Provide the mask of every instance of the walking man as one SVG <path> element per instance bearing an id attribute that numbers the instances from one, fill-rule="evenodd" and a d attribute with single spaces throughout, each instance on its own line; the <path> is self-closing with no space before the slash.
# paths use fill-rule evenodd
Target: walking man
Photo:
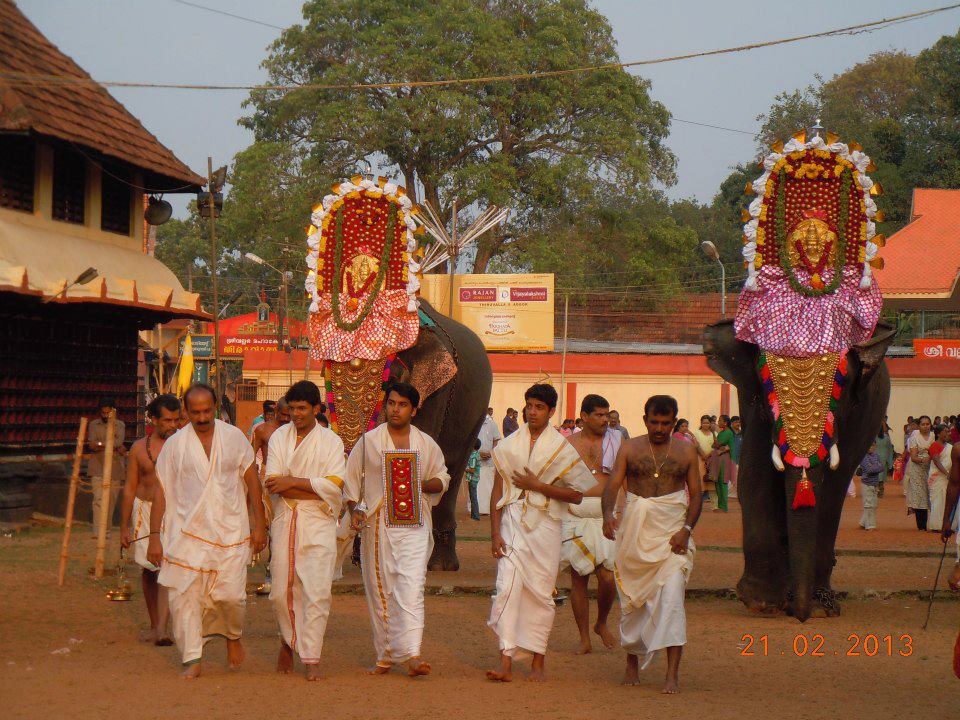
<path id="1" fill-rule="evenodd" d="M 532 654 L 530 680 L 543 681 L 547 646 L 555 614 L 553 593 L 560 557 L 562 519 L 568 503 L 580 504 L 584 492 L 596 486 L 595 479 L 576 451 L 549 422 L 556 410 L 557 392 L 550 384 L 534 384 L 525 393 L 526 423 L 494 449 L 496 472 L 491 500 L 492 554 L 498 560 L 496 588 L 488 624 L 499 637 L 500 667 L 486 672 L 489 680 L 511 682 L 513 659 Z"/>
<path id="2" fill-rule="evenodd" d="M 490 495 L 493 485 L 493 479 L 495 471 L 492 456 L 493 451 L 497 444 L 503 438 L 493 416 L 493 408 L 488 408 L 487 414 L 484 418 L 478 437 L 481 443 L 479 451 L 480 463 L 477 491 L 479 503 L 479 511 L 481 515 L 488 515 L 490 511 Z"/>
<path id="3" fill-rule="evenodd" d="M 350 510 L 353 530 L 361 532 L 362 574 L 370 615 L 377 661 L 369 671 L 373 675 L 387 674 L 394 664 L 405 663 L 410 677 L 430 674 L 431 666 L 420 657 L 424 622 L 424 587 L 427 563 L 433 546 L 431 509 L 437 505 L 450 480 L 441 449 L 431 437 L 411 424 L 420 402 L 419 392 L 408 383 L 395 383 L 387 391 L 386 410 L 387 422 L 364 434 L 349 455 L 344 496 Z"/>
<path id="4" fill-rule="evenodd" d="M 568 437 L 568 442 L 575 448 L 597 482 L 597 487 L 587 492 L 579 505 L 568 504 L 563 520 L 563 537 L 560 568 L 561 572 L 569 569 L 571 580 L 570 604 L 580 635 L 580 644 L 575 654 L 586 654 L 592 651 L 589 622 L 588 582 L 591 575 L 596 575 L 598 590 L 598 617 L 593 629 L 607 648 L 613 648 L 617 641 L 605 623 L 617 592 L 613 574 L 615 551 L 614 543 L 603 535 L 603 518 L 600 495 L 604 488 L 622 442 L 622 433 L 608 426 L 609 403 L 604 397 L 589 393 L 583 399 L 581 407 L 582 430 Z"/>
<path id="5" fill-rule="evenodd" d="M 678 669 L 686 636 L 684 597 L 686 583 L 692 569 L 694 548 L 690 535 L 701 513 L 701 487 L 697 450 L 686 442 L 672 442 L 671 434 L 678 412 L 676 400 L 668 395 L 650 397 L 643 408 L 647 434 L 624 443 L 603 494 L 604 532 L 609 539 L 616 539 L 616 571 L 621 605 L 620 633 L 622 646 L 628 653 L 623 685 L 639 685 L 638 669 L 649 665 L 658 649 L 667 648 L 667 670 L 663 693 L 679 693 Z M 622 519 L 618 522 L 613 514 L 620 487 L 625 487 L 627 500 Z"/>
<path id="6" fill-rule="evenodd" d="M 147 548 L 150 535 L 150 522 L 152 502 L 156 489 L 156 466 L 157 458 L 167 439 L 176 432 L 181 406 L 179 399 L 169 394 L 163 394 L 154 399 L 147 407 L 147 414 L 154 427 L 153 433 L 135 442 L 130 448 L 126 482 L 124 485 L 120 520 L 121 542 L 124 548 L 133 547 L 134 561 L 142 567 L 142 588 L 150 622 L 150 631 L 142 638 L 146 642 L 152 642 L 158 646 L 170 646 L 172 642 L 167 633 L 169 614 L 166 589 L 160 587 L 158 580 L 159 567 L 147 560 Z"/>
<path id="7" fill-rule="evenodd" d="M 270 595 L 281 632 L 281 643 L 277 663 L 277 672 L 290 673 L 295 651 L 306 668 L 306 679 L 312 682 L 320 678 L 319 664 L 331 600 L 331 590 L 337 554 L 337 523 L 341 509 L 345 470 L 343 443 L 337 435 L 317 422 L 321 404 L 320 390 L 314 383 L 305 380 L 293 384 L 284 397 L 292 421 L 273 431 L 265 474 L 265 486 L 273 506 L 271 562 L 272 587 Z"/>
<path id="8" fill-rule="evenodd" d="M 147 560 L 160 567 L 159 581 L 168 591 L 175 640 L 182 656 L 184 678 L 195 678 L 201 675 L 201 656 L 205 640 L 217 634 L 226 638 L 229 665 L 238 668 L 245 656 L 241 641 L 246 599 L 246 574 L 252 551 L 259 552 L 267 545 L 263 502 L 249 502 L 255 525 L 250 529 L 247 498 L 261 498 L 261 487 L 254 462 L 253 451 L 243 430 L 215 418 L 216 392 L 206 384 L 195 384 L 186 391 L 183 400 L 191 423 L 167 440 L 157 459 L 156 472 L 158 481 L 150 521 L 150 537 Z"/>

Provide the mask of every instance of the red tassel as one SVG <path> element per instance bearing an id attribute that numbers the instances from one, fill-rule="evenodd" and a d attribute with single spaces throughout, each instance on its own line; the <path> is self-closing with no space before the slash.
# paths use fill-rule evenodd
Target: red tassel
<path id="1" fill-rule="evenodd" d="M 806 477 L 806 470 L 804 470 L 801 480 L 797 482 L 795 496 L 792 505 L 793 510 L 804 507 L 815 507 L 815 496 L 812 482 Z"/>

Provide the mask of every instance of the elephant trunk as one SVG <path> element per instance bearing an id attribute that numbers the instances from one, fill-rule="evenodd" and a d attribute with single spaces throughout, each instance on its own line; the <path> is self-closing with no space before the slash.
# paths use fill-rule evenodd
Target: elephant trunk
<path id="1" fill-rule="evenodd" d="M 793 615 L 803 623 L 812 615 L 816 574 L 817 536 L 819 501 L 816 506 L 793 508 L 793 501 L 803 473 L 800 468 L 788 466 L 785 474 L 787 511 L 787 531 L 789 543 L 789 556 Z M 819 499 L 820 479 L 808 475 L 809 480 L 813 482 L 815 496 Z"/>

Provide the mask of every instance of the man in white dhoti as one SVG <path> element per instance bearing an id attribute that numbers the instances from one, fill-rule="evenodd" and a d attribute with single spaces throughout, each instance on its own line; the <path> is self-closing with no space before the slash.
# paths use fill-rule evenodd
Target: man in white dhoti
<path id="1" fill-rule="evenodd" d="M 265 488 L 269 492 L 273 510 L 270 530 L 272 587 L 270 594 L 280 629 L 281 645 L 277 662 L 277 672 L 290 673 L 294 650 L 306 668 L 306 679 L 312 681 L 320 678 L 319 663 L 331 601 L 331 590 L 337 554 L 337 523 L 341 508 L 345 469 L 344 448 L 339 436 L 316 421 L 322 403 L 320 389 L 307 380 L 295 383 L 284 396 L 291 422 L 276 429 L 271 436 L 265 471 Z"/>
<path id="2" fill-rule="evenodd" d="M 502 437 L 499 429 L 493 417 L 493 409 L 489 407 L 478 435 L 481 444 L 479 449 L 480 459 L 479 480 L 477 484 L 477 493 L 480 515 L 490 515 L 490 494 L 492 489 L 495 470 L 492 455 L 494 449 Z M 470 507 L 468 498 L 468 511 Z"/>
<path id="3" fill-rule="evenodd" d="M 151 628 L 141 639 L 146 642 L 152 642 L 159 647 L 173 644 L 167 632 L 169 613 L 166 590 L 158 584 L 159 568 L 147 560 L 147 549 L 149 540 L 151 508 L 156 486 L 156 460 L 166 440 L 176 432 L 181 408 L 179 398 L 169 394 L 163 394 L 154 399 L 147 407 L 147 414 L 153 426 L 153 433 L 135 442 L 128 453 L 127 478 L 123 488 L 120 523 L 121 541 L 124 548 L 133 548 L 134 561 L 142 568 L 142 588 Z"/>
<path id="4" fill-rule="evenodd" d="M 960 511 L 957 506 L 960 499 L 960 443 L 954 443 L 951 449 L 951 464 L 946 495 L 944 513 L 944 521 L 941 528 L 941 538 L 943 543 L 947 543 L 950 537 L 955 532 L 956 522 L 948 522 L 952 518 L 956 521 L 956 516 Z M 953 572 L 948 581 L 949 587 L 955 591 L 960 591 L 960 533 L 957 537 L 957 561 Z"/>
<path id="5" fill-rule="evenodd" d="M 243 431 L 215 418 L 216 399 L 212 388 L 198 383 L 187 390 L 183 400 L 191 423 L 168 439 L 157 458 L 156 472 L 158 481 L 150 521 L 150 536 L 147 559 L 160 568 L 159 583 L 167 588 L 175 640 L 184 664 L 183 678 L 198 678 L 203 645 L 211 636 L 220 635 L 226 639 L 230 667 L 239 667 L 244 657 L 241 640 L 246 598 L 245 590 L 247 566 L 253 550 L 259 553 L 266 545 L 265 517 L 253 451 Z M 248 499 L 255 521 L 251 532 L 248 511 Z"/>
<path id="6" fill-rule="evenodd" d="M 387 674 L 396 663 L 406 663 L 409 676 L 428 675 L 431 665 L 420 658 L 424 623 L 424 588 L 427 564 L 433 547 L 431 511 L 448 487 L 450 479 L 441 449 L 433 439 L 411 424 L 420 400 L 419 393 L 411 384 L 397 383 L 389 387 L 386 399 L 386 423 L 364 434 L 349 455 L 344 497 L 350 509 L 353 528 L 361 533 L 361 569 L 371 621 L 377 662 L 370 670 L 371 674 Z"/>
<path id="7" fill-rule="evenodd" d="M 580 634 L 580 644 L 575 654 L 591 653 L 592 647 L 590 636 L 588 586 L 590 575 L 596 575 L 598 588 L 598 617 L 593 629 L 607 648 L 614 648 L 617 640 L 607 626 L 606 621 L 616 595 L 616 588 L 613 573 L 615 550 L 614 543 L 603 535 L 603 518 L 600 497 L 624 437 L 618 430 L 608 427 L 609 402 L 600 395 L 588 394 L 582 400 L 580 417 L 583 428 L 566 439 L 576 450 L 597 481 L 597 486 L 585 494 L 582 502 L 578 505 L 569 504 L 563 518 L 563 536 L 560 567 L 561 573 L 569 570 L 571 579 L 570 605 Z"/>
<path id="8" fill-rule="evenodd" d="M 667 649 L 667 670 L 663 693 L 679 693 L 678 669 L 686 636 L 684 597 L 686 582 L 692 569 L 694 548 L 690 535 L 701 513 L 701 484 L 698 452 L 692 444 L 673 441 L 672 434 L 678 411 L 676 400 L 668 396 L 660 395 L 649 398 L 644 407 L 644 421 L 649 434 L 623 442 L 602 498 L 605 536 L 616 541 L 615 573 L 621 604 L 620 643 L 628 653 L 624 685 L 639 685 L 639 658 L 643 655 L 643 668 L 648 667 L 658 649 Z M 627 499 L 622 518 L 617 522 L 615 511 L 618 491 L 625 485 Z"/>
<path id="9" fill-rule="evenodd" d="M 557 392 L 551 385 L 535 384 L 526 391 L 525 423 L 493 450 L 496 473 L 491 499 L 492 553 L 498 560 L 496 591 L 488 624 L 499 637 L 500 668 L 487 671 L 488 680 L 511 682 L 513 658 L 532 653 L 531 680 L 543 680 L 547 644 L 555 613 L 553 593 L 560 557 L 562 519 L 567 503 L 580 504 L 584 492 L 596 486 L 595 479 L 576 451 L 550 422 L 556 408 Z"/>

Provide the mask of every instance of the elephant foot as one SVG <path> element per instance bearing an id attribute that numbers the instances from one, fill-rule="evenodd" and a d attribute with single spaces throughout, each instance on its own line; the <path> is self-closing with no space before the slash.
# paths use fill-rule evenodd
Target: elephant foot
<path id="1" fill-rule="evenodd" d="M 786 596 L 782 589 L 770 584 L 768 580 L 743 576 L 739 582 L 736 589 L 738 597 L 751 613 L 762 615 L 782 615 L 786 606 Z"/>
<path id="2" fill-rule="evenodd" d="M 428 563 L 428 570 L 451 571 L 458 571 L 460 567 L 459 559 L 456 553 L 456 539 L 454 530 L 450 530 L 442 531 L 434 530 L 434 548 Z"/>

